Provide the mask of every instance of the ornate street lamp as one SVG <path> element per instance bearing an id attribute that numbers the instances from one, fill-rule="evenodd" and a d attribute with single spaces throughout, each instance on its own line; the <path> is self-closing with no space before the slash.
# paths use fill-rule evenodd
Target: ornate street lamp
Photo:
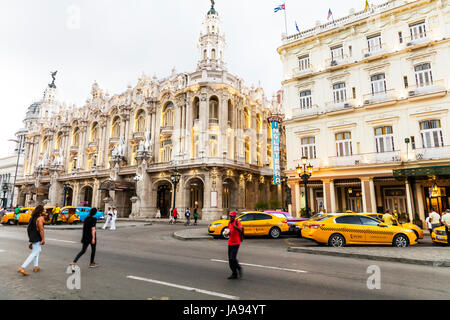
<path id="1" fill-rule="evenodd" d="M 302 159 L 303 166 L 302 168 L 299 164 L 296 169 L 296 170 L 299 176 L 303 181 L 305 190 L 305 203 L 306 217 L 310 219 L 308 200 L 308 194 L 307 183 L 312 174 L 313 166 L 310 164 L 306 165 L 308 158 L 304 156 Z"/>
<path id="2" fill-rule="evenodd" d="M 9 190 L 9 183 L 5 182 L 4 182 L 2 186 L 3 194 L 3 207 L 6 208 L 7 206 L 7 199 L 6 195 Z"/>
<path id="3" fill-rule="evenodd" d="M 19 164 L 20 156 L 25 150 L 24 145 L 24 138 L 22 135 L 19 140 L 11 139 L 7 140 L 10 141 L 14 142 L 17 144 L 17 148 L 14 150 L 17 151 L 17 160 L 16 164 L 14 180 L 12 188 L 11 197 L 11 206 L 13 206 L 14 200 L 14 194 L 17 176 Z"/>
<path id="4" fill-rule="evenodd" d="M 170 178 L 172 182 L 174 187 L 173 202 L 173 206 L 172 213 L 175 208 L 176 202 L 176 192 L 177 184 L 179 183 L 181 176 L 181 174 L 177 171 L 179 170 L 175 170 L 175 171 L 170 177 Z"/>

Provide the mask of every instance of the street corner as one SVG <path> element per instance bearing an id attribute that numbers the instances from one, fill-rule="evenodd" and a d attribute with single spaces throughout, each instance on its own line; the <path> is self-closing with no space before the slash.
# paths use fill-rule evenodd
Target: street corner
<path id="1" fill-rule="evenodd" d="M 214 237 L 210 236 L 205 228 L 199 228 L 197 229 L 186 229 L 174 232 L 173 237 L 178 240 L 186 241 L 201 240 L 214 240 Z"/>

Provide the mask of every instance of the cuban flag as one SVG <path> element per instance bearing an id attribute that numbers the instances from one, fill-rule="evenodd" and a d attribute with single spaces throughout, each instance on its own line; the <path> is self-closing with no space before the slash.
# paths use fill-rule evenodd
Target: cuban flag
<path id="1" fill-rule="evenodd" d="M 298 26 L 296 20 L 295 22 L 295 26 L 298 33 L 300 33 L 300 30 Z"/>
<path id="2" fill-rule="evenodd" d="M 274 9 L 274 11 L 275 13 L 281 10 L 285 10 L 285 4 L 283 4 L 279 6 Z"/>
<path id="3" fill-rule="evenodd" d="M 331 19 L 329 18 L 332 17 L 333 14 L 332 13 L 331 9 L 329 9 L 327 20 Z"/>

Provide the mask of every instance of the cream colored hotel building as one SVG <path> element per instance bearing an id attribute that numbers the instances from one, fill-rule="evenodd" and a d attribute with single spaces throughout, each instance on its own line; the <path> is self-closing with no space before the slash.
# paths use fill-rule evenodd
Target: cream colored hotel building
<path id="1" fill-rule="evenodd" d="M 373 212 L 391 209 L 404 213 L 412 220 L 418 216 L 423 221 L 432 207 L 440 211 L 450 207 L 450 133 L 449 118 L 450 98 L 448 93 L 450 82 L 450 8 L 448 0 L 427 0 L 407 1 L 395 0 L 374 6 L 367 12 L 350 11 L 350 15 L 290 36 L 283 36 L 281 45 L 278 49 L 283 65 L 283 80 L 287 153 L 287 169 L 288 183 L 292 191 L 292 213 L 296 216 L 305 205 L 303 184 L 295 170 L 302 156 L 307 156 L 314 169 L 308 185 L 308 197 L 312 212 L 324 208 L 329 212 Z M 434 185 L 434 192 L 429 191 Z"/>

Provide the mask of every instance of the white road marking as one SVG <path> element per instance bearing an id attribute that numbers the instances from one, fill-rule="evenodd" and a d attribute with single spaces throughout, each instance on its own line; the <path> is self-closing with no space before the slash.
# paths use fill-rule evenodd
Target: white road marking
<path id="1" fill-rule="evenodd" d="M 240 265 L 250 266 L 255 267 L 271 269 L 284 271 L 300 273 L 307 273 L 307 271 L 301 270 L 292 269 L 282 268 L 270 266 L 266 266 L 253 264 L 243 263 L 239 262 Z M 211 259 L 211 261 L 217 262 L 228 263 L 230 262 L 223 260 Z"/>
<path id="2" fill-rule="evenodd" d="M 127 276 L 127 278 L 137 280 L 153 283 L 167 286 L 182 289 L 184 290 L 197 292 L 205 294 L 219 297 L 232 300 L 239 300 L 240 298 L 236 296 L 226 295 L 226 294 L 210 291 L 196 288 L 184 286 L 166 282 L 150 279 L 132 276 Z"/>
<path id="3" fill-rule="evenodd" d="M 80 242 L 71 241 L 67 240 L 63 240 L 48 238 L 46 238 L 46 240 L 55 241 L 69 243 L 77 244 Z"/>
<path id="4" fill-rule="evenodd" d="M 5 250 L 1 250 L 0 248 L 0 253 L 5 252 L 7 252 Z"/>

